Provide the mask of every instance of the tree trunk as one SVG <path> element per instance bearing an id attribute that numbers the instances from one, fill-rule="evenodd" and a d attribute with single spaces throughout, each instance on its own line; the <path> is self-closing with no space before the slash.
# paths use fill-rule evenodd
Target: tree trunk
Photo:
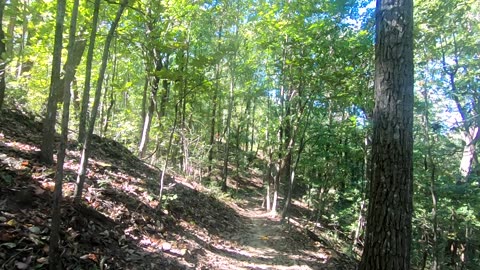
<path id="1" fill-rule="evenodd" d="M 90 154 L 90 146 L 94 128 L 99 106 L 100 102 L 102 86 L 107 66 L 110 45 L 119 22 L 123 12 L 128 3 L 128 0 L 123 0 L 121 3 L 116 15 L 114 22 L 111 25 L 109 31 L 107 35 L 104 49 L 102 57 L 102 61 L 97 82 L 94 101 L 93 105 L 87 133 L 85 135 L 85 140 L 82 151 L 82 155 L 77 178 L 76 182 L 76 186 L 74 196 L 75 196 L 74 201 L 79 204 L 82 196 L 84 182 L 86 177 L 88 163 L 88 159 Z"/>
<path id="2" fill-rule="evenodd" d="M 0 0 L 0 111 L 2 110 L 4 102 L 5 97 L 6 85 L 5 79 L 6 75 L 6 62 L 7 60 L 6 53 L 5 34 L 3 30 L 3 17 L 5 5 L 5 0 Z"/>
<path id="3" fill-rule="evenodd" d="M 215 131 L 217 112 L 219 90 L 220 70 L 220 63 L 216 63 L 215 68 L 215 75 L 214 73 L 215 80 L 214 93 L 212 99 L 212 108 L 210 132 L 209 146 L 210 146 L 208 154 L 208 173 L 210 174 L 212 170 L 213 162 L 213 153 L 215 145 L 215 140 L 216 136 Z M 220 52 L 221 47 L 222 31 L 221 26 L 218 32 L 218 42 L 217 51 Z"/>
<path id="4" fill-rule="evenodd" d="M 50 231 L 49 262 L 49 267 L 51 270 L 58 269 L 62 269 L 60 251 L 59 247 L 61 215 L 60 210 L 60 205 L 62 197 L 63 169 L 68 139 L 68 130 L 71 94 L 70 89 L 70 84 L 74 76 L 76 64 L 75 61 L 77 49 L 78 42 L 75 42 L 76 27 L 78 12 L 79 0 L 75 0 L 73 6 L 69 32 L 69 40 L 67 62 L 65 66 L 65 75 L 63 87 L 63 109 L 61 125 L 61 137 L 57 157 L 57 162 L 55 178 L 55 186 L 52 205 L 52 219 Z M 65 2 L 57 4 L 63 5 L 62 10 L 65 14 Z"/>
<path id="5" fill-rule="evenodd" d="M 61 81 L 61 85 L 68 88 L 69 93 L 71 90 L 71 84 L 75 77 L 76 69 L 80 63 L 86 44 L 85 39 L 73 40 L 73 48 L 69 49 L 69 51 L 66 62 L 64 66 L 64 77 Z M 62 102 L 64 91 L 58 96 L 58 102 Z"/>
<path id="6" fill-rule="evenodd" d="M 17 62 L 17 66 L 16 79 L 18 80 L 22 74 L 25 70 L 24 63 L 24 59 L 25 49 L 29 35 L 28 30 L 29 16 L 29 12 L 27 9 L 27 3 L 23 4 L 22 19 L 21 17 L 22 23 L 22 29 L 21 40 L 18 53 Z M 13 23 L 12 35 L 10 36 L 14 37 L 14 35 L 16 21 L 11 21 L 9 22 Z M 18 5 L 18 1 L 14 1 L 13 0 L 12 5 Z M 12 42 L 12 49 L 13 47 L 13 40 Z M 62 28 L 63 30 L 63 25 Z"/>
<path id="7" fill-rule="evenodd" d="M 277 173 L 275 176 L 273 184 L 273 192 L 272 203 L 270 211 L 272 215 L 273 216 L 277 214 L 277 208 L 279 196 L 280 181 L 283 169 L 283 164 L 281 159 L 278 163 L 278 166 Z"/>
<path id="8" fill-rule="evenodd" d="M 14 35 L 16 23 L 17 23 L 18 7 L 18 0 L 10 0 L 10 5 L 13 9 L 13 11 L 9 19 L 8 25 L 7 28 L 7 35 L 13 38 L 11 38 L 7 41 L 6 48 L 9 58 L 13 58 L 13 52 L 15 41 Z M 5 4 L 6 0 L 2 0 Z M 14 66 L 13 63 L 12 66 Z"/>
<path id="9" fill-rule="evenodd" d="M 58 93 L 62 91 L 61 76 L 61 65 L 62 43 L 62 38 L 64 27 L 64 21 L 66 9 L 66 0 L 57 0 L 57 10 L 55 30 L 55 37 L 52 64 L 52 69 L 50 87 L 47 105 L 47 111 L 43 123 L 42 139 L 40 157 L 41 161 L 47 164 L 53 164 L 53 155 L 54 145 L 55 129 L 57 109 L 57 101 Z"/>
<path id="10" fill-rule="evenodd" d="M 361 236 L 364 229 L 365 222 L 364 211 L 365 213 L 366 199 L 365 193 L 366 191 L 366 184 L 371 180 L 370 173 L 369 150 L 369 137 L 368 132 L 366 132 L 364 142 L 364 150 L 363 171 L 363 175 L 362 194 L 362 199 L 360 203 L 359 212 L 357 220 L 357 225 L 355 231 L 353 242 L 353 249 L 356 248 Z"/>
<path id="11" fill-rule="evenodd" d="M 189 67 L 190 53 L 190 35 L 188 34 L 186 45 L 186 50 L 184 53 L 184 64 L 182 68 L 182 71 L 185 75 L 182 81 L 182 113 L 181 130 L 181 134 L 182 155 L 183 159 L 182 163 L 183 173 L 186 175 L 190 175 L 191 171 L 191 166 L 189 163 L 190 159 L 189 148 L 189 140 L 186 135 L 187 128 L 186 121 L 187 96 L 188 86 L 188 81 L 187 79 Z"/>
<path id="12" fill-rule="evenodd" d="M 108 130 L 111 119 L 112 121 L 113 115 L 113 109 L 115 105 L 116 102 L 115 95 L 113 87 L 112 88 L 110 92 L 110 97 L 109 104 L 106 111 L 105 115 L 105 119 L 103 127 L 103 134 L 106 134 Z"/>
<path id="13" fill-rule="evenodd" d="M 463 134 L 464 148 L 460 165 L 460 169 L 461 179 L 457 180 L 457 184 L 464 184 L 469 182 L 476 157 L 476 144 L 480 137 L 479 127 L 476 120 L 476 108 L 466 108 L 470 105 L 462 106 L 462 105 L 457 95 L 459 95 L 456 82 L 456 75 L 459 68 L 457 55 L 455 55 L 455 62 L 454 66 L 450 68 L 447 63 L 445 57 L 445 52 L 442 50 L 442 63 L 444 71 L 448 76 L 454 102 L 460 115 L 461 115 L 463 128 L 462 132 Z M 457 50 L 456 43 L 455 42 L 454 47 L 455 53 Z M 469 113 L 470 109 L 473 113 Z M 477 102 L 473 101 L 474 105 Z"/>
<path id="14" fill-rule="evenodd" d="M 149 136 L 151 125 L 152 119 L 155 111 L 156 103 L 156 99 L 158 88 L 159 78 L 153 78 L 153 82 L 151 84 L 151 90 L 149 100 L 149 105 L 146 114 L 144 122 L 141 136 L 141 140 L 139 146 L 139 157 L 141 158 L 145 157 L 146 152 L 149 140 Z"/>
<path id="15" fill-rule="evenodd" d="M 298 165 L 303 151 L 305 146 L 305 139 L 306 127 L 302 133 L 300 143 L 295 161 L 292 167 L 291 166 L 288 184 L 288 190 L 287 195 L 282 213 L 282 219 L 288 218 L 288 211 L 291 204 L 293 188 L 294 188 L 295 174 Z M 289 146 L 289 155 L 288 159 L 292 160 L 293 150 L 295 143 L 295 137 L 296 137 L 298 122 L 294 128 L 293 135 L 290 141 Z M 309 126 L 308 120 L 305 126 Z M 300 108 L 300 114 L 302 111 Z"/>
<path id="16" fill-rule="evenodd" d="M 140 130 L 142 130 L 143 132 L 144 126 L 146 115 L 147 108 L 148 92 L 148 84 L 149 79 L 148 72 L 146 69 L 145 73 L 146 73 L 144 86 L 143 89 L 141 111 L 141 115 Z M 140 136 L 142 135 L 141 133 Z"/>
<path id="17" fill-rule="evenodd" d="M 212 108 L 210 124 L 210 136 L 209 141 L 208 164 L 208 173 L 210 174 L 212 170 L 213 162 L 213 154 L 215 145 L 216 137 L 216 133 L 215 135 L 216 129 L 215 130 L 216 125 L 217 109 L 218 104 L 218 100 L 219 82 L 218 82 L 220 74 L 220 68 L 218 63 L 215 68 L 215 82 L 214 91 L 212 99 Z"/>
<path id="18" fill-rule="evenodd" d="M 232 112 L 234 104 L 234 100 L 235 78 L 235 67 L 231 67 L 231 73 L 230 90 L 229 97 L 228 110 L 226 126 L 225 143 L 224 154 L 223 175 L 222 188 L 221 188 L 223 192 L 227 191 L 228 166 L 229 161 L 230 141 L 231 124 Z M 233 62 L 235 61 L 235 57 L 234 56 Z"/>
<path id="19" fill-rule="evenodd" d="M 375 81 L 375 106 L 373 120 L 372 160 L 372 176 L 369 193 L 369 204 L 367 218 L 366 240 L 359 270 L 406 270 L 410 269 L 411 232 L 413 181 L 413 137 L 412 133 L 413 119 L 413 0 L 378 0 L 376 10 L 376 52 Z"/>
<path id="20" fill-rule="evenodd" d="M 83 144 L 85 140 L 85 137 L 87 125 L 88 111 L 90 95 L 93 59 L 96 39 L 98 21 L 100 4 L 100 0 L 95 0 L 94 5 L 94 10 L 92 26 L 92 31 L 90 35 L 88 51 L 87 54 L 86 65 L 85 84 L 82 97 L 79 125 L 78 141 Z"/>
<path id="21" fill-rule="evenodd" d="M 102 118 L 103 124 L 101 128 L 101 133 L 105 136 L 106 136 L 112 116 L 112 112 L 116 102 L 115 95 L 115 87 L 117 75 L 117 40 L 115 40 L 114 44 L 114 48 L 112 68 L 112 73 L 111 77 L 112 77 L 110 85 L 110 92 L 108 92 L 108 88 L 106 87 L 104 100 L 104 104 L 109 104 L 106 107 L 104 114 L 104 118 Z M 108 103 L 107 103 L 107 99 L 108 93 L 110 94 L 108 98 Z"/>
<path id="22" fill-rule="evenodd" d="M 436 164 L 435 164 L 432 151 L 433 147 L 432 139 L 429 132 L 430 127 L 429 110 L 429 101 L 428 88 L 425 83 L 423 90 L 424 106 L 424 124 L 423 126 L 424 138 L 427 149 L 427 159 L 428 163 L 425 169 L 430 172 L 430 191 L 432 199 L 432 255 L 431 270 L 436 270 L 440 269 L 440 254 L 441 250 L 439 249 L 438 236 L 437 199 L 436 186 Z"/>
<path id="23" fill-rule="evenodd" d="M 146 152 L 149 141 L 149 136 L 152 120 L 157 108 L 157 95 L 159 87 L 160 79 L 157 72 L 163 69 L 162 57 L 159 50 L 156 48 L 151 48 L 149 59 L 153 60 L 154 66 L 153 65 L 154 71 L 149 81 L 150 87 L 149 105 L 146 112 L 145 119 L 141 135 L 141 140 L 139 146 L 139 157 L 141 158 L 145 157 Z M 151 31 L 154 27 L 150 24 L 147 24 L 147 30 Z"/>
<path id="24" fill-rule="evenodd" d="M 164 181 L 165 173 L 168 167 L 168 164 L 171 150 L 173 141 L 174 134 L 176 130 L 177 125 L 178 107 L 178 102 L 175 107 L 174 123 L 172 129 L 170 133 L 169 141 L 167 149 L 167 152 L 163 169 L 161 173 L 160 179 L 159 198 L 159 203 L 157 207 L 158 211 L 162 209 L 162 201 L 164 186 Z"/>

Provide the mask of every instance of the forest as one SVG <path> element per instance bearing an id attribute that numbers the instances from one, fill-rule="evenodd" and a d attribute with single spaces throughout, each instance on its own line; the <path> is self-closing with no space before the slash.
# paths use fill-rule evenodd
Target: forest
<path id="1" fill-rule="evenodd" d="M 480 166 L 477 153 L 480 124 L 480 2 L 476 0 L 376 0 L 241 0 L 0 0 L 0 269 L 433 269 L 480 269 Z"/>

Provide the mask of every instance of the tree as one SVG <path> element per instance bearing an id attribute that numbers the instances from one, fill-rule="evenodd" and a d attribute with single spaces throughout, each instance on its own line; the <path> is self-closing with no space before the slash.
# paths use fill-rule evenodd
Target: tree
<path id="1" fill-rule="evenodd" d="M 53 164 L 53 156 L 54 142 L 55 128 L 57 109 L 58 94 L 61 90 L 63 85 L 61 85 L 61 63 L 62 43 L 62 39 L 66 6 L 66 0 L 57 0 L 57 9 L 55 29 L 55 39 L 52 64 L 51 80 L 47 105 L 47 110 L 43 125 L 40 159 L 47 164 Z"/>
<path id="2" fill-rule="evenodd" d="M 117 11 L 116 16 L 110 27 L 109 31 L 107 35 L 103 52 L 102 57 L 102 61 L 97 81 L 95 94 L 94 101 L 90 118 L 88 129 L 85 135 L 85 140 L 83 144 L 81 160 L 79 168 L 76 182 L 76 186 L 74 194 L 76 203 L 79 203 L 82 195 L 83 187 L 85 181 L 87 170 L 88 163 L 88 159 L 90 154 L 90 147 L 95 123 L 98 111 L 101 96 L 101 92 L 104 78 L 107 66 L 110 45 L 117 27 L 121 18 L 123 12 L 128 4 L 128 0 L 122 0 L 122 1 Z"/>
<path id="3" fill-rule="evenodd" d="M 6 53 L 5 34 L 3 30 L 3 17 L 5 5 L 5 0 L 0 0 L 0 110 L 2 109 L 4 101 L 6 88 L 5 78 L 6 66 Z"/>
<path id="4" fill-rule="evenodd" d="M 372 159 L 372 175 L 369 193 L 369 204 L 367 218 L 366 238 L 360 268 L 372 270 L 379 269 L 406 270 L 410 269 L 411 229 L 412 212 L 413 166 L 413 81 L 413 0 L 378 0 L 376 7 L 375 93 L 375 107 L 373 117 Z"/>
<path id="5" fill-rule="evenodd" d="M 100 0 L 95 0 L 94 5 L 94 12 L 92 24 L 92 31 L 90 35 L 89 46 L 87 54 L 86 69 L 85 80 L 85 84 L 82 98 L 82 102 L 79 120 L 79 130 L 78 141 L 83 143 L 85 139 L 85 135 L 87 126 L 87 115 L 90 93 L 91 85 L 90 87 L 93 60 L 94 52 L 97 30 L 98 18 L 99 16 Z"/>
<path id="6" fill-rule="evenodd" d="M 50 269 L 62 269 L 59 251 L 59 233 L 61 220 L 60 209 L 60 205 L 62 197 L 62 188 L 64 171 L 63 169 L 66 152 L 66 148 L 68 140 L 68 130 L 70 106 L 71 95 L 70 90 L 70 85 L 75 73 L 75 68 L 78 64 L 84 45 L 79 45 L 76 41 L 76 26 L 78 14 L 79 0 L 75 0 L 73 5 L 72 14 L 70 22 L 68 52 L 67 60 L 65 66 L 65 77 L 63 80 L 63 107 L 60 142 L 57 157 L 57 162 L 55 178 L 55 186 L 52 207 L 52 219 L 49 254 L 49 263 Z M 82 47 L 82 49 L 78 50 L 78 46 Z"/>

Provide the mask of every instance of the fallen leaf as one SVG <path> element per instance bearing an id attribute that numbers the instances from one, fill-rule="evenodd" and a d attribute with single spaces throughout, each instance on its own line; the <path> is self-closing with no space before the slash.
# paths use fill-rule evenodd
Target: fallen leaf
<path id="1" fill-rule="evenodd" d="M 17 269 L 22 269 L 20 270 L 27 269 L 29 268 L 29 265 L 25 263 L 21 262 L 17 262 L 19 261 L 15 262 L 15 267 L 16 265 Z"/>
<path id="2" fill-rule="evenodd" d="M 34 227 L 30 227 L 29 230 L 31 232 L 35 234 L 40 234 L 41 232 L 41 228 L 40 228 L 36 226 L 32 226 Z"/>
<path id="3" fill-rule="evenodd" d="M 48 191 L 53 192 L 54 190 L 55 185 L 54 182 L 42 182 L 41 184 L 42 188 Z"/>
<path id="4" fill-rule="evenodd" d="M 48 262 L 48 257 L 41 257 L 37 259 L 36 262 L 42 264 L 44 264 Z"/>
<path id="5" fill-rule="evenodd" d="M 163 242 L 165 243 L 162 243 L 162 249 L 163 251 L 167 251 L 171 250 L 172 246 L 173 245 L 167 242 Z"/>
<path id="6" fill-rule="evenodd" d="M 98 262 L 98 260 L 97 255 L 93 253 L 88 253 L 90 254 L 86 254 L 80 257 L 80 259 L 86 260 L 89 259 L 93 261 Z"/>
<path id="7" fill-rule="evenodd" d="M 10 226 L 14 227 L 18 224 L 16 220 L 12 219 L 10 220 L 6 223 L 6 224 Z"/>

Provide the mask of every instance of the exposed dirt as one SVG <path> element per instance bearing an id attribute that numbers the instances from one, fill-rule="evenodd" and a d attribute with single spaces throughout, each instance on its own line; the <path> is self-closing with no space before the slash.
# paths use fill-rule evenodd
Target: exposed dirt
<path id="1" fill-rule="evenodd" d="M 177 176 L 169 176 L 166 185 L 166 198 L 163 211 L 157 210 L 158 179 L 159 171 L 139 160 L 122 145 L 112 140 L 95 137 L 93 153 L 89 168 L 83 203 L 75 206 L 71 201 L 80 153 L 74 140 L 70 142 L 65 168 L 66 172 L 63 188 L 65 198 L 62 209 L 62 262 L 65 269 L 354 269 L 356 261 L 334 250 L 332 245 L 313 241 L 301 225 L 304 221 L 301 215 L 293 215 L 290 224 L 282 224 L 277 217 L 265 212 L 261 207 L 261 178 L 253 172 L 243 177 L 229 180 L 229 186 L 235 189 L 237 196 L 220 196 L 200 183 Z M 50 220 L 51 193 L 53 188 L 54 167 L 46 166 L 37 160 L 42 125 L 31 117 L 17 111 L 2 111 L 0 115 L 0 269 L 47 269 L 48 244 Z M 297 203 L 298 211 L 309 211 Z"/>

